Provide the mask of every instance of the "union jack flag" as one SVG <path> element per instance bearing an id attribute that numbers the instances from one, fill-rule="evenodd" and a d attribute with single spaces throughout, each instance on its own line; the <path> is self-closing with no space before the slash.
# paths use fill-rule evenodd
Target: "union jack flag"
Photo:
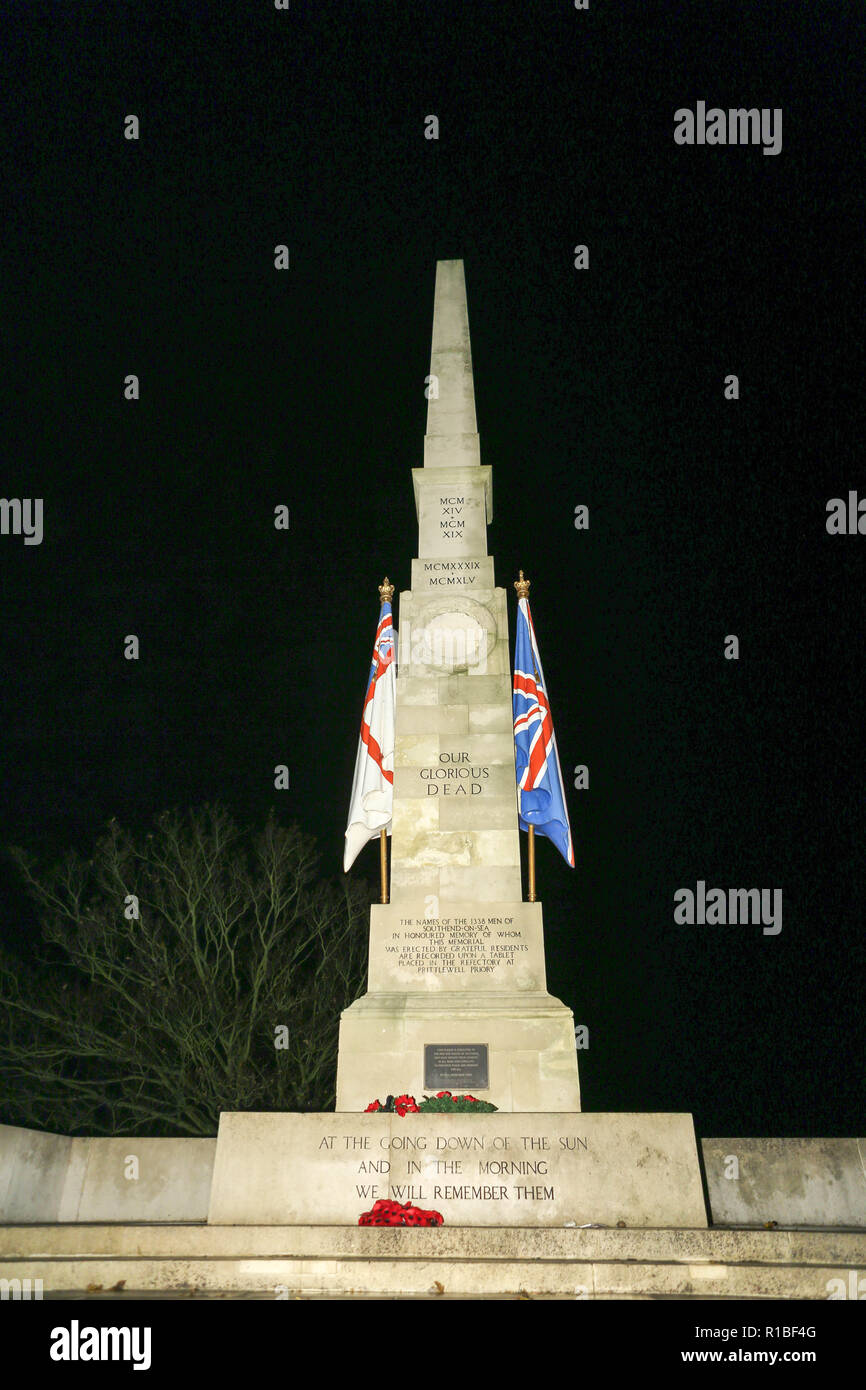
<path id="1" fill-rule="evenodd" d="M 390 835 L 393 802 L 396 690 L 395 646 L 390 602 L 382 601 L 364 705 L 354 774 L 344 852 L 344 871 L 348 871 L 363 846 L 371 839 L 377 838 L 384 827 Z"/>
<path id="2" fill-rule="evenodd" d="M 571 868 L 575 865 L 573 846 L 549 703 L 528 600 L 520 597 L 518 608 L 513 691 L 514 733 L 519 825 L 525 831 L 533 824 L 536 833 L 551 839 Z"/>

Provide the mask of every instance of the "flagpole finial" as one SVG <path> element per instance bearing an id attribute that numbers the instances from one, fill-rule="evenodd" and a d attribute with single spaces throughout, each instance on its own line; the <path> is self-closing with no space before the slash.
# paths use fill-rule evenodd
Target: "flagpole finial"
<path id="1" fill-rule="evenodd" d="M 378 586 L 378 590 L 380 598 L 380 603 L 391 602 L 393 595 L 395 586 L 389 583 L 388 577 L 386 574 L 383 584 Z"/>
<path id="2" fill-rule="evenodd" d="M 514 582 L 514 587 L 517 593 L 518 599 L 529 598 L 530 581 L 524 578 L 524 573 L 522 569 L 519 572 L 519 579 Z"/>

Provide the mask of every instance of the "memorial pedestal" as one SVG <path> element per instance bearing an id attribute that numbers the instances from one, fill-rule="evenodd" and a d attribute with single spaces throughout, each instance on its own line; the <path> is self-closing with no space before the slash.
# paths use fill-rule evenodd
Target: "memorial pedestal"
<path id="1" fill-rule="evenodd" d="M 580 1098 L 572 1011 L 546 992 L 541 903 L 483 901 L 451 903 L 448 916 L 430 918 L 416 915 L 407 904 L 374 905 L 371 910 L 369 992 L 344 1012 L 341 1018 L 336 1107 L 338 1111 L 362 1111 L 371 1100 L 405 1092 L 416 1096 L 445 1089 L 492 1102 L 499 1111 L 580 1111 Z M 429 1072 L 425 1065 L 425 1049 L 449 1047 L 474 1048 L 477 1061 L 463 1070 Z M 483 1061 L 486 1077 L 480 1080 L 477 1066 Z"/>
<path id="2" fill-rule="evenodd" d="M 564 1227 L 567 1223 L 638 1227 L 706 1227 L 707 1221 L 692 1118 L 684 1114 L 435 1114 L 257 1114 L 224 1112 L 220 1117 L 208 1222 L 213 1225 L 352 1225 L 381 1198 L 410 1203 L 440 1212 L 447 1227 Z"/>
<path id="3" fill-rule="evenodd" d="M 337 1111 L 363 1111 L 372 1100 L 406 1092 L 417 1098 L 444 1089 L 490 1101 L 501 1111 L 580 1111 L 580 1100 L 572 1012 L 547 993 L 494 995 L 444 991 L 435 994 L 369 993 L 342 1014 L 337 1082 Z M 449 1085 L 425 1076 L 425 1047 L 449 1045 L 481 1050 L 487 1062 L 488 1086 L 479 1085 L 471 1071 L 453 1075 Z"/>

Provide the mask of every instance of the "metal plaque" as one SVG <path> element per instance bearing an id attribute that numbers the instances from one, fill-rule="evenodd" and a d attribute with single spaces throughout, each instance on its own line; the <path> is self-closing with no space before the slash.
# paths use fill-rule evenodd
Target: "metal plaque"
<path id="1" fill-rule="evenodd" d="M 468 1088 L 475 1091 L 489 1088 L 488 1044 L 424 1044 L 424 1090 L 446 1089 L 451 1091 Z"/>

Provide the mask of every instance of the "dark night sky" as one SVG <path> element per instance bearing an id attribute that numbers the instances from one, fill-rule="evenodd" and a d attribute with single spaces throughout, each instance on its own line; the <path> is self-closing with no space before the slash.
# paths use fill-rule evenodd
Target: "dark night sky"
<path id="1" fill-rule="evenodd" d="M 384 572 L 404 590 L 418 543 L 410 471 L 422 461 L 436 259 L 465 259 L 482 462 L 493 466 L 494 518 L 487 537 L 501 586 L 526 569 L 563 766 L 589 764 L 590 790 L 569 792 L 577 869 L 539 843 L 550 988 L 591 1031 L 579 1065 L 587 1110 L 691 1110 L 702 1136 L 863 1133 L 863 639 L 865 537 L 826 534 L 826 501 L 866 485 L 862 463 L 862 181 L 863 9 L 824 3 L 639 4 L 497 3 L 321 3 L 247 4 L 3 4 L 2 113 L 7 188 L 2 236 L 2 496 L 44 498 L 43 544 L 2 535 L 2 839 L 46 855 L 92 842 L 109 816 L 136 830 L 165 807 L 221 799 L 243 820 L 263 820 L 270 806 L 318 836 L 324 872 L 338 876 L 363 694 Z M 674 144 L 673 112 L 696 103 L 783 108 L 783 152 Z M 696 884 L 784 889 L 783 931 L 674 924 L 673 893 Z M 21 943 L 32 929 L 4 865 L 3 938 Z M 291 791 L 273 791 L 274 764 L 289 764 Z M 141 376 L 141 401 L 122 399 L 128 372 Z M 140 636 L 141 660 L 123 660 L 123 636 Z M 723 378 L 738 373 L 742 399 L 723 400 Z M 272 527 L 278 502 L 292 509 L 288 534 Z M 291 270 L 274 270 L 273 247 L 289 244 Z M 573 269 L 575 244 L 589 244 L 590 271 Z M 727 633 L 740 636 L 740 661 L 722 659 Z M 352 870 L 376 879 L 374 845 Z M 590 531 L 574 530 L 575 504 L 590 506 Z M 141 119 L 139 142 L 122 138 L 129 112 Z M 429 113 L 440 119 L 439 141 L 423 138 Z"/>

